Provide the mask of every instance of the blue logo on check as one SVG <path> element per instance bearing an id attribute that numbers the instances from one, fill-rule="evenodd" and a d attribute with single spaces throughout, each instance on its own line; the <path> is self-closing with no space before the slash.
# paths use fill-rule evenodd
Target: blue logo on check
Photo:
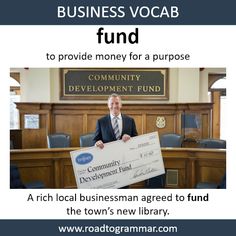
<path id="1" fill-rule="evenodd" d="M 76 157 L 76 163 L 82 165 L 90 163 L 93 159 L 93 155 L 89 153 L 83 153 L 81 154 Z"/>

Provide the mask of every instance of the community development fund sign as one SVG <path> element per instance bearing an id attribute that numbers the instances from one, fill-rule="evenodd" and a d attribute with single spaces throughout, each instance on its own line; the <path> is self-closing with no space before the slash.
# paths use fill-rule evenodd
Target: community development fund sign
<path id="1" fill-rule="evenodd" d="M 98 100 L 103 99 L 107 99 L 107 96 L 113 93 L 117 93 L 123 96 L 124 99 L 130 99 L 153 100 L 168 99 L 168 69 L 135 69 L 85 69 L 68 68 L 60 70 L 61 78 L 61 99 L 93 99 Z"/>

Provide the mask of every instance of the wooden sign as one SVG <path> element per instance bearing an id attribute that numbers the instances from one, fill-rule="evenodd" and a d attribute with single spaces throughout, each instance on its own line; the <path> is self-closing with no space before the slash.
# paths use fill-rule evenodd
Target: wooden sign
<path id="1" fill-rule="evenodd" d="M 130 100 L 167 100 L 169 95 L 168 90 L 168 69 L 164 68 L 157 69 L 157 68 L 142 69 L 136 68 L 120 68 L 116 69 L 106 68 L 64 68 L 60 70 L 61 90 L 60 99 L 71 100 L 101 100 L 106 99 L 110 94 L 115 93 L 121 95 L 123 99 Z"/>

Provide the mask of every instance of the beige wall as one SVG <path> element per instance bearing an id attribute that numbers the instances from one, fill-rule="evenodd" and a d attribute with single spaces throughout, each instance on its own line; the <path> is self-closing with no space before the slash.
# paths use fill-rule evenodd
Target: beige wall
<path id="1" fill-rule="evenodd" d="M 170 68 L 169 73 L 169 101 L 159 101 L 153 103 L 175 103 L 198 102 L 209 102 L 208 91 L 208 73 L 225 73 L 225 68 L 207 68 L 200 72 L 198 68 Z M 78 103 L 84 101 L 64 101 L 59 99 L 60 88 L 59 77 L 59 68 L 33 68 L 25 69 L 19 68 L 15 68 L 10 70 L 13 72 L 20 72 L 21 84 L 21 102 L 51 102 L 55 103 L 60 102 L 65 102 Z M 94 103 L 94 100 L 89 103 Z M 101 103 L 98 100 L 97 103 Z"/>
<path id="2" fill-rule="evenodd" d="M 50 70 L 47 68 L 31 68 L 27 69 L 21 68 L 14 68 L 16 69 L 11 69 L 11 72 L 20 72 L 21 96 L 21 102 L 50 102 Z"/>
<path id="3" fill-rule="evenodd" d="M 178 69 L 178 93 L 177 102 L 183 103 L 192 102 L 199 102 L 199 68 L 189 68 L 185 69 Z"/>

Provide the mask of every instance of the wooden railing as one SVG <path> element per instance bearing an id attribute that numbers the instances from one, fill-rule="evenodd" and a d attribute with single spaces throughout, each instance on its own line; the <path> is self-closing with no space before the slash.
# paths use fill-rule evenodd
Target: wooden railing
<path id="1" fill-rule="evenodd" d="M 226 150 L 218 149 L 179 148 L 162 148 L 162 153 L 167 176 L 166 188 L 195 188 L 196 183 L 204 181 L 219 183 L 221 178 L 226 170 Z M 47 188 L 76 188 L 76 184 L 69 152 L 80 148 L 56 148 L 54 149 L 25 149 L 11 150 L 10 156 L 11 162 L 15 164 L 19 167 L 21 176 L 23 182 L 29 182 L 37 180 L 42 180 Z M 130 186 L 130 188 L 144 188 L 144 181 Z"/>

